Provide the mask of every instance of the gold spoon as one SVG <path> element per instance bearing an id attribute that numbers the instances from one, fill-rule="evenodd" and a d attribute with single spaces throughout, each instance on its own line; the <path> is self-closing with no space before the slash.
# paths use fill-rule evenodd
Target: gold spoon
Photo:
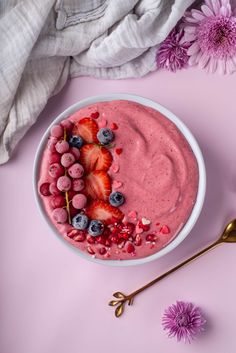
<path id="1" fill-rule="evenodd" d="M 116 306 L 115 315 L 117 317 L 121 316 L 124 311 L 124 307 L 126 302 L 128 302 L 128 305 L 132 305 L 135 296 L 156 283 L 170 274 L 187 264 L 191 262 L 205 253 L 214 248 L 218 245 L 224 243 L 236 243 L 236 218 L 227 225 L 218 240 L 214 242 L 191 257 L 187 259 L 173 268 L 169 270 L 165 273 L 156 278 L 152 281 L 135 291 L 128 295 L 126 295 L 121 292 L 116 292 L 112 295 L 117 299 L 109 302 L 109 306 Z"/>

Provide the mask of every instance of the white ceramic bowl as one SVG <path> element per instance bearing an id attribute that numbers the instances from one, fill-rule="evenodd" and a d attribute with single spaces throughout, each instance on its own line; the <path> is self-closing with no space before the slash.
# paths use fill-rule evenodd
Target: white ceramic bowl
<path id="1" fill-rule="evenodd" d="M 33 179 L 35 198 L 41 214 L 46 221 L 51 231 L 57 235 L 63 242 L 67 244 L 78 253 L 78 254 L 87 259 L 97 263 L 114 266 L 128 266 L 142 264 L 155 260 L 168 253 L 178 246 L 187 236 L 191 231 L 199 216 L 204 202 L 206 185 L 206 175 L 203 157 L 197 141 L 189 130 L 181 120 L 168 110 L 159 104 L 149 99 L 134 95 L 117 93 L 119 94 L 112 94 L 96 96 L 85 99 L 71 106 L 58 116 L 47 129 L 42 138 L 36 153 L 34 164 Z M 45 212 L 42 202 L 37 190 L 38 177 L 41 157 L 44 150 L 51 126 L 59 122 L 81 108 L 99 102 L 113 100 L 126 100 L 133 101 L 152 108 L 160 112 L 175 124 L 183 134 L 190 145 L 198 163 L 199 175 L 199 180 L 198 191 L 196 201 L 190 216 L 184 226 L 176 237 L 167 245 L 164 248 L 153 254 L 144 258 L 133 259 L 129 260 L 104 260 L 93 258 L 72 245 L 61 236 L 51 222 Z"/>

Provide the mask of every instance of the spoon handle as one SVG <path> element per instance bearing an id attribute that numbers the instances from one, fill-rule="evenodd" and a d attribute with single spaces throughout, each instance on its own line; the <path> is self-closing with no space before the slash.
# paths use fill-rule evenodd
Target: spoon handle
<path id="1" fill-rule="evenodd" d="M 153 280 L 142 287 L 133 292 L 128 295 L 124 295 L 123 293 L 119 292 L 114 293 L 113 295 L 115 298 L 119 298 L 119 300 L 113 300 L 109 302 L 110 307 L 111 306 L 117 306 L 116 310 L 115 311 L 115 316 L 118 317 L 122 315 L 124 308 L 125 301 L 126 302 L 128 302 L 128 305 L 131 305 L 135 296 L 153 285 L 169 275 L 185 265 L 191 262 L 205 253 L 212 249 L 218 245 L 223 242 L 221 240 L 217 240 L 217 241 L 213 243 L 208 246 L 184 261 Z"/>

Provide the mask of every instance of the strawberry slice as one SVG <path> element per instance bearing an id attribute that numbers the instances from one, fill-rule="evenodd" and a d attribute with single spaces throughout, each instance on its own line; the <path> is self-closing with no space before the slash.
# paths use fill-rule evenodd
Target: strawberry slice
<path id="1" fill-rule="evenodd" d="M 98 139 L 97 138 L 97 134 L 99 129 L 97 124 L 96 121 L 90 118 L 86 117 L 78 121 L 74 126 L 72 132 L 73 135 L 77 135 L 81 136 L 86 143 L 99 143 Z"/>
<path id="2" fill-rule="evenodd" d="M 114 222 L 114 220 L 115 220 L 119 221 L 123 219 L 124 215 L 120 210 L 116 207 L 111 206 L 109 203 L 99 200 L 94 200 L 89 206 L 86 210 L 86 213 L 89 218 L 103 221 L 106 224 L 110 224 Z"/>
<path id="3" fill-rule="evenodd" d="M 89 197 L 94 200 L 100 199 L 101 200 L 107 201 L 111 192 L 111 181 L 109 175 L 104 171 L 95 170 L 89 174 L 85 177 L 85 187 L 84 191 L 88 197 Z"/>
<path id="4" fill-rule="evenodd" d="M 108 171 L 112 163 L 112 156 L 110 152 L 107 148 L 98 145 L 90 144 L 86 144 L 81 148 L 80 153 L 80 161 L 84 168 L 86 172 L 90 172 L 94 170 L 99 170 Z"/>

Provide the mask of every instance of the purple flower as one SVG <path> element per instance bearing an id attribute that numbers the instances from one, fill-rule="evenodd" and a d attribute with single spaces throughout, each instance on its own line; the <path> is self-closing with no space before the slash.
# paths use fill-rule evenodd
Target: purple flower
<path id="1" fill-rule="evenodd" d="M 191 41 L 192 43 L 187 52 L 190 57 L 189 61 L 189 65 L 197 65 L 201 68 L 206 70 L 212 73 L 217 71 L 223 74 L 231 73 L 236 70 L 236 19 L 233 14 L 229 0 L 205 0 L 205 4 L 201 5 L 201 10 L 194 9 L 190 12 L 186 14 L 184 22 L 184 41 Z"/>
<path id="2" fill-rule="evenodd" d="M 170 71 L 174 72 L 185 67 L 188 61 L 189 57 L 187 54 L 187 50 L 189 46 L 189 43 L 180 43 L 184 33 L 183 29 L 179 29 L 179 26 L 176 26 L 170 33 L 160 46 L 156 56 L 157 68 L 164 68 Z"/>
<path id="3" fill-rule="evenodd" d="M 203 326 L 206 321 L 203 317 L 200 308 L 197 307 L 190 303 L 179 301 L 177 301 L 176 304 L 173 304 L 166 309 L 163 316 L 162 323 L 164 330 L 168 330 L 168 337 L 176 337 L 178 341 L 183 340 L 190 343 L 192 339 L 194 339 L 196 335 L 203 331 Z"/>

